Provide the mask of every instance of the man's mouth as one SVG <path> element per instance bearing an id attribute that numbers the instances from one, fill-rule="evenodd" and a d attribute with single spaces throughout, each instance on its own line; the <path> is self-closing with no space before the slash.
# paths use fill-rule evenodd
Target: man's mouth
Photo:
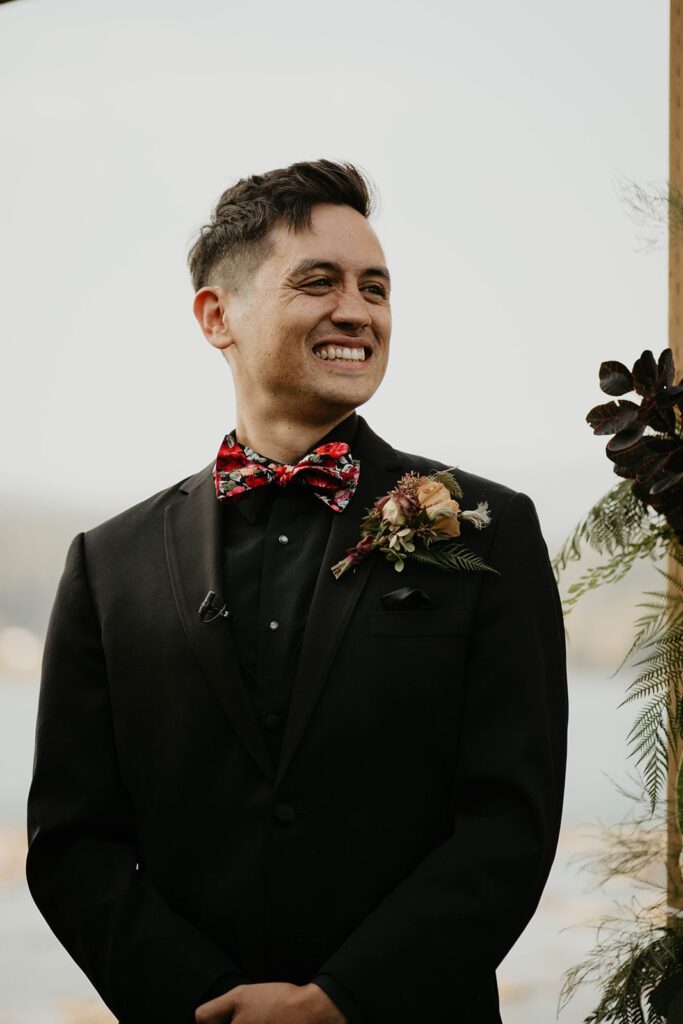
<path id="1" fill-rule="evenodd" d="M 371 347 L 356 343 L 351 345 L 341 345 L 328 342 L 324 342 L 314 345 L 313 352 L 316 357 L 324 361 L 342 361 L 350 363 L 363 362 L 372 355 L 372 351 Z"/>

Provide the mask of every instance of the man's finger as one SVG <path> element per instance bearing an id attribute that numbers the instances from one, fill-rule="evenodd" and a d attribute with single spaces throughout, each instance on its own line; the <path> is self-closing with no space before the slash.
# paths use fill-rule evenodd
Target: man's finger
<path id="1" fill-rule="evenodd" d="M 237 1008 L 237 998 L 232 991 L 204 1003 L 195 1012 L 195 1018 L 196 1024 L 228 1024 L 234 1020 Z"/>

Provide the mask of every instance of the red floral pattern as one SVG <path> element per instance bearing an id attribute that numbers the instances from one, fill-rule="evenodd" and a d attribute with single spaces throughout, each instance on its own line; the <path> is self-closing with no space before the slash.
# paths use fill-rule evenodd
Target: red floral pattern
<path id="1" fill-rule="evenodd" d="M 335 442 L 319 446 L 293 465 L 279 463 L 266 458 L 247 445 L 239 444 L 233 434 L 228 434 L 221 443 L 213 470 L 217 499 L 222 500 L 233 500 L 253 489 L 272 483 L 284 486 L 290 483 L 304 484 L 313 488 L 315 494 L 332 509 L 337 512 L 343 512 L 356 489 L 360 470 L 360 461 L 352 459 L 349 446 L 346 442 Z"/>

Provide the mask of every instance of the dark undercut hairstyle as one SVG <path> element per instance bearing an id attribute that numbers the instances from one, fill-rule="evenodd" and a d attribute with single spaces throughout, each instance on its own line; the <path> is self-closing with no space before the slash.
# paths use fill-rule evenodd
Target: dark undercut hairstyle
<path id="1" fill-rule="evenodd" d="M 272 247 L 269 235 L 272 228 L 280 222 L 296 232 L 311 227 L 311 206 L 321 203 L 350 206 L 368 219 L 375 207 L 374 189 L 368 178 L 350 163 L 338 163 L 322 159 L 314 162 L 301 162 L 239 180 L 220 196 L 209 222 L 203 226 L 188 255 L 188 263 L 195 291 L 207 285 L 220 284 L 231 290 L 237 290 L 270 252 Z"/>

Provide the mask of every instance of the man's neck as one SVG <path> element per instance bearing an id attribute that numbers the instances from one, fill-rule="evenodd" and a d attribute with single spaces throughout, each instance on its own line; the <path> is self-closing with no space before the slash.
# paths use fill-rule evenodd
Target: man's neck
<path id="1" fill-rule="evenodd" d="M 282 419 L 273 419 L 266 422 L 259 418 L 251 418 L 238 410 L 236 418 L 236 438 L 239 443 L 250 447 L 267 458 L 280 463 L 293 464 L 300 458 L 320 439 L 355 411 L 350 408 L 331 420 L 312 423 Z"/>

